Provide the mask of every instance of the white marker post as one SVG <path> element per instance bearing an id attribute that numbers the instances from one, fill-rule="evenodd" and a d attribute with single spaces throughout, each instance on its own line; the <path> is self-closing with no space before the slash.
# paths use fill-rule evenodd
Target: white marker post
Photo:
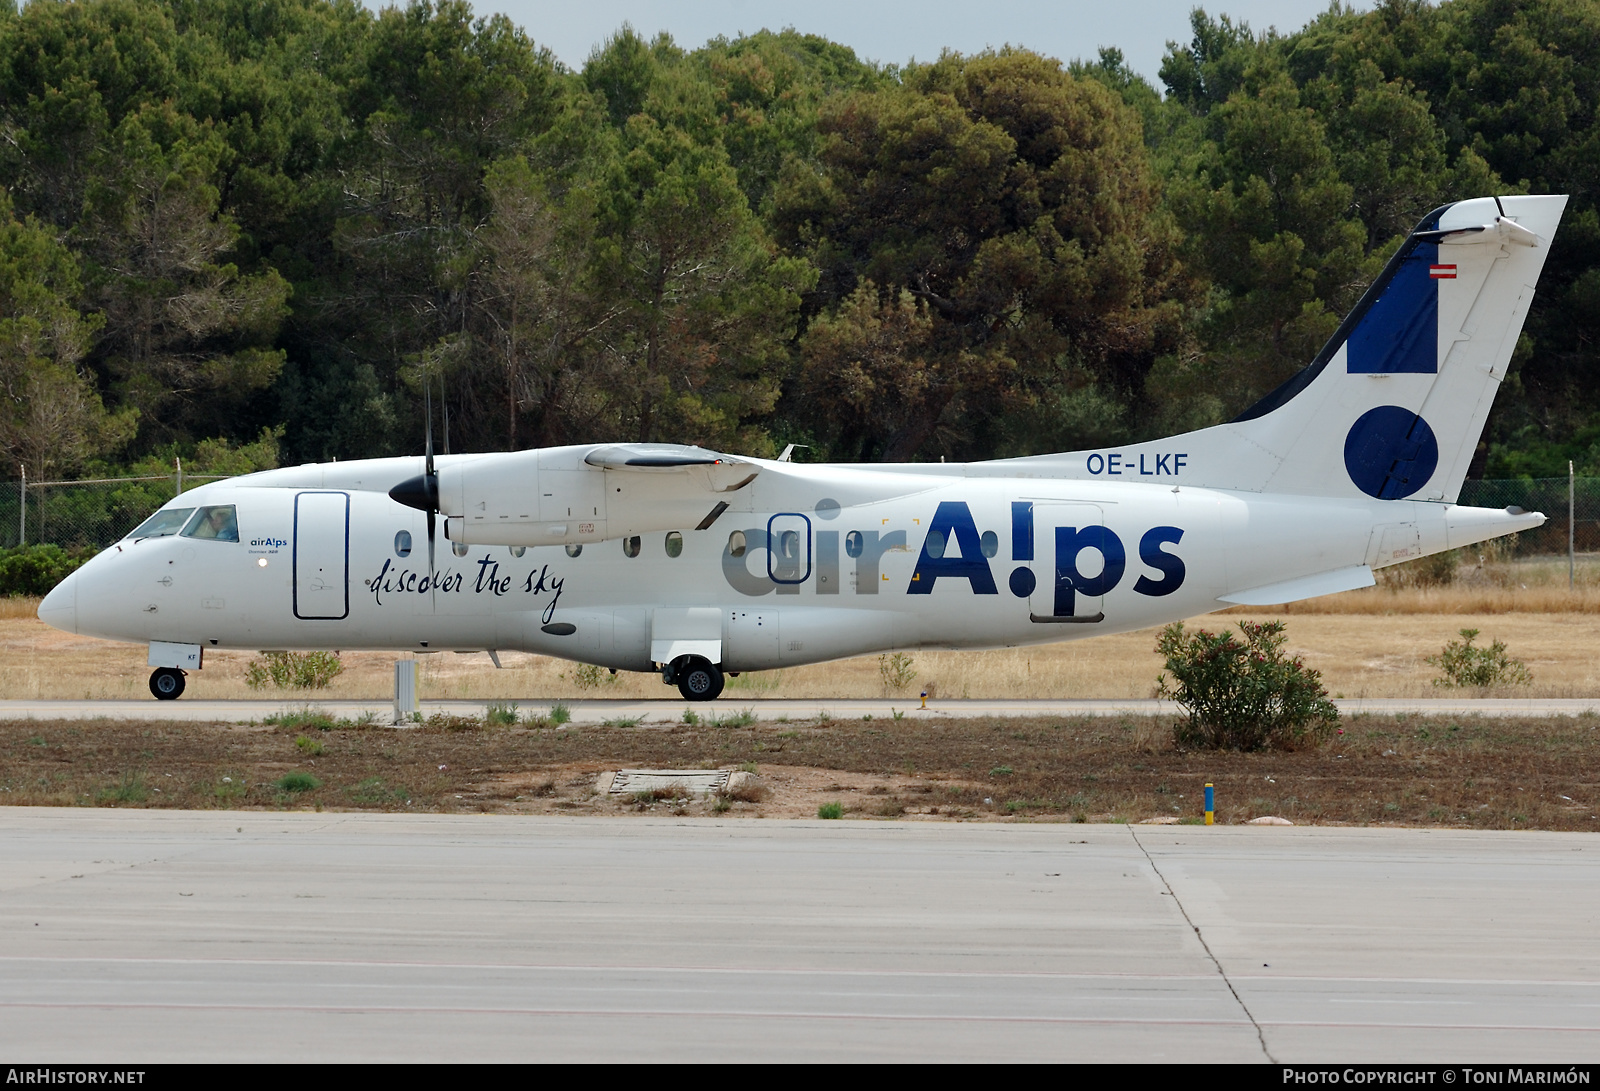
<path id="1" fill-rule="evenodd" d="M 414 660 L 395 661 L 394 710 L 396 723 L 411 722 L 413 715 L 419 711 L 416 686 L 416 664 Z"/>

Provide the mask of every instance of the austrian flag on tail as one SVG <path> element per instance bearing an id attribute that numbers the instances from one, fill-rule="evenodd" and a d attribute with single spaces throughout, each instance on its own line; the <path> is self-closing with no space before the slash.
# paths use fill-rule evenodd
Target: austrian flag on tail
<path id="1" fill-rule="evenodd" d="M 1430 267 L 1430 277 L 1433 279 L 1455 279 L 1457 275 L 1457 266 L 1454 264 L 1432 264 Z"/>

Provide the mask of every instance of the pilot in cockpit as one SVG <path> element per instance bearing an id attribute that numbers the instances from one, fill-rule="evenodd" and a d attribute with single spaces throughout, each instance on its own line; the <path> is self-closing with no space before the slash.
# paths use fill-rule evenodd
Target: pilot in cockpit
<path id="1" fill-rule="evenodd" d="M 239 541 L 235 513 L 235 507 L 231 505 L 220 505 L 202 509 L 186 536 L 235 542 Z"/>

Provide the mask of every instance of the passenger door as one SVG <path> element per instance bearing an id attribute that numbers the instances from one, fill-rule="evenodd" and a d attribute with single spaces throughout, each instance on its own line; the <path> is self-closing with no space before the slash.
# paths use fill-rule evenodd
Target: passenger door
<path id="1" fill-rule="evenodd" d="M 305 620 L 341 620 L 349 616 L 348 566 L 349 560 L 349 494 L 342 492 L 301 492 L 294 499 L 293 609 L 295 618 Z"/>

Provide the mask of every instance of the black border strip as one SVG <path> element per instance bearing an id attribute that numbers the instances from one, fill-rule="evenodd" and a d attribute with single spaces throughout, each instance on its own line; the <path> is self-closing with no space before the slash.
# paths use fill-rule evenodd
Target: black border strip
<path id="1" fill-rule="evenodd" d="M 1439 237 L 1427 238 L 1435 230 L 1441 216 L 1458 201 L 1435 209 L 1422 218 L 1376 279 L 1345 318 L 1311 363 L 1260 400 L 1227 423 L 1240 423 L 1264 416 L 1285 405 L 1317 378 L 1385 290 L 1403 263 L 1419 243 L 1433 241 Z"/>

